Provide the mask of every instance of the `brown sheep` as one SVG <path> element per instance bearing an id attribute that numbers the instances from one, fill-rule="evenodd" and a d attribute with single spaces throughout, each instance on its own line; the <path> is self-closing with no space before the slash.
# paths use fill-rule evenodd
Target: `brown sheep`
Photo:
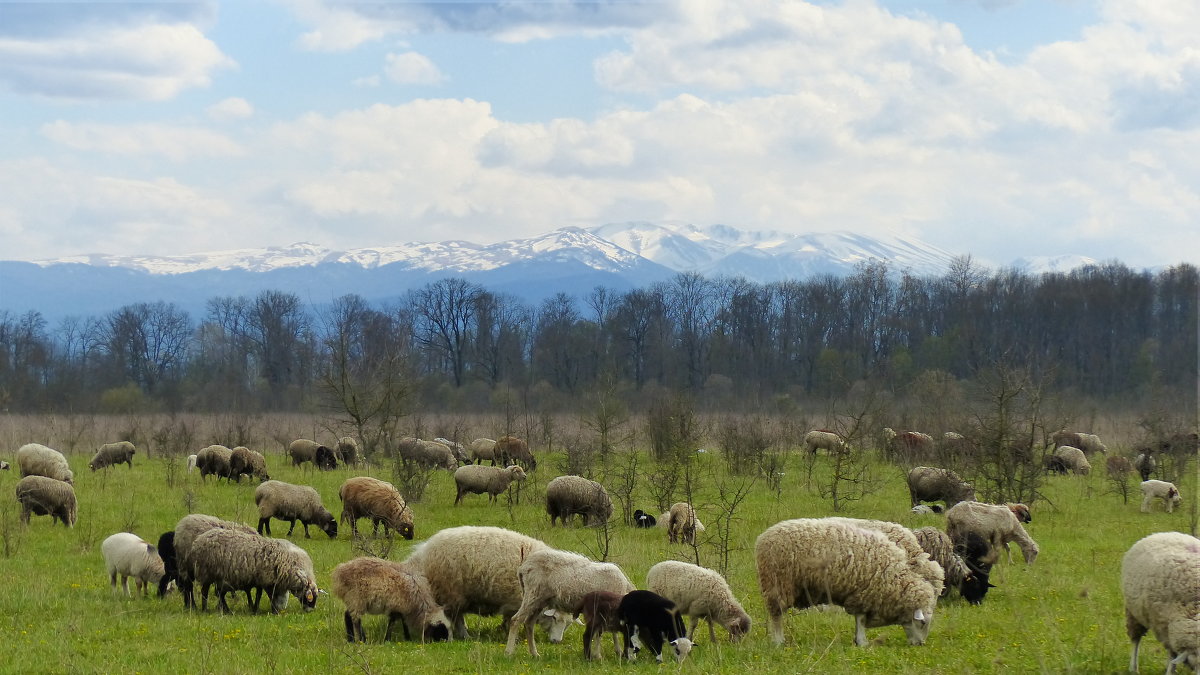
<path id="1" fill-rule="evenodd" d="M 973 486 L 963 480 L 955 473 L 946 469 L 931 467 L 914 467 L 908 474 L 907 480 L 910 492 L 911 506 L 915 506 L 924 501 L 933 501 L 944 500 L 948 509 L 961 501 L 973 501 L 975 497 Z"/>
<path id="2" fill-rule="evenodd" d="M 230 475 L 239 483 L 242 475 L 252 476 L 262 482 L 271 480 L 266 468 L 266 458 L 260 453 L 242 446 L 238 446 L 232 450 L 230 458 Z"/>
<path id="3" fill-rule="evenodd" d="M 376 535 L 380 524 L 397 532 L 406 539 L 412 540 L 414 535 L 413 512 L 406 504 L 403 498 L 392 484 L 370 477 L 361 476 L 347 479 L 340 488 L 339 497 L 343 503 L 343 511 L 339 521 L 349 522 L 353 534 L 357 536 L 357 521 L 361 518 L 370 518 L 373 525 L 372 533 Z"/>
<path id="4" fill-rule="evenodd" d="M 521 462 L 530 471 L 536 470 L 537 462 L 530 450 L 528 444 L 525 440 L 513 436 L 507 435 L 497 439 L 494 451 L 496 457 L 501 458 L 505 464 L 516 462 Z"/>
<path id="5" fill-rule="evenodd" d="M 607 591 L 593 591 L 586 594 L 583 598 L 582 611 L 585 627 L 583 638 L 583 654 L 585 659 L 602 658 L 601 643 L 604 632 L 612 633 L 614 648 L 620 655 L 620 649 L 617 639 L 617 633 L 621 631 L 617 610 L 624 595 Z"/>

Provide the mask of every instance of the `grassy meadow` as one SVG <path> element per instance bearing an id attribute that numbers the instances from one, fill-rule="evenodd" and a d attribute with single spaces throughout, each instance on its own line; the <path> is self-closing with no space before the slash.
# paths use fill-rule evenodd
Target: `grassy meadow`
<path id="1" fill-rule="evenodd" d="M 254 524 L 258 519 L 252 496 L 256 483 L 228 484 L 186 473 L 182 455 L 148 457 L 141 445 L 132 470 L 122 465 L 92 474 L 86 466 L 93 450 L 129 422 L 4 416 L 0 418 L 0 457 L 14 463 L 13 471 L 0 473 L 0 632 L 7 647 L 1 670 L 8 672 L 236 673 L 263 672 L 603 672 L 659 669 L 644 656 L 635 664 L 620 664 L 607 649 L 603 663 L 581 661 L 581 628 L 571 627 L 562 645 L 539 640 L 540 659 L 531 659 L 523 644 L 515 657 L 506 657 L 498 617 L 467 617 L 471 640 L 424 645 L 410 642 L 381 643 L 383 616 L 365 617 L 369 644 L 346 643 L 340 601 L 323 595 L 315 611 L 303 614 L 294 598 L 282 615 L 250 615 L 243 602 L 233 602 L 234 614 L 185 612 L 179 596 L 124 599 L 109 589 L 99 545 L 111 533 L 130 530 L 151 542 L 191 511 Z M 980 607 L 955 599 L 940 604 L 927 645 L 909 647 L 900 626 L 869 629 L 870 647 L 853 646 L 853 618 L 838 608 L 787 613 L 785 647 L 771 646 L 755 576 L 753 546 L 756 535 L 781 519 L 835 515 L 819 486 L 827 481 L 829 457 L 820 456 L 809 472 L 799 452 L 788 454 L 777 491 L 760 481 L 736 510 L 730 531 L 728 581 L 754 621 L 749 637 L 735 646 L 721 630 L 714 645 L 701 625 L 698 646 L 685 664 L 660 667 L 685 672 L 1092 673 L 1123 672 L 1129 657 L 1119 585 L 1120 558 L 1133 542 L 1151 532 L 1193 528 L 1197 487 L 1194 468 L 1179 486 L 1186 500 L 1176 513 L 1141 513 L 1135 478 L 1126 504 L 1100 468 L 1087 477 L 1050 476 L 1027 529 L 1042 549 L 1034 566 L 1002 559 L 993 572 L 994 588 Z M 541 451 L 538 468 L 522 488 L 520 504 L 488 505 L 486 496 L 472 496 L 454 508 L 454 483 L 448 472 L 435 473 L 422 501 L 415 504 L 416 540 L 397 540 L 388 557 L 402 560 L 413 545 L 442 528 L 472 523 L 513 528 L 559 547 L 595 556 L 600 549 L 597 530 L 579 527 L 551 529 L 540 496 L 546 482 L 558 475 L 562 459 Z M 37 516 L 23 528 L 12 490 L 19 477 L 13 455 L 25 442 L 40 442 L 67 452 L 75 475 L 80 517 L 70 530 Z M 326 473 L 292 468 L 284 459 L 282 438 L 302 436 L 331 440 L 311 419 L 263 420 L 251 430 L 252 447 L 266 453 L 272 478 L 315 486 L 334 515 L 341 513 L 336 491 L 345 478 L 358 472 L 392 480 L 389 469 L 338 470 Z M 941 516 L 911 514 L 901 468 L 876 462 L 869 467 L 870 489 L 838 515 L 892 520 L 914 527 L 945 524 Z M 640 587 L 651 564 L 666 559 L 694 560 L 691 547 L 668 544 L 664 529 L 640 530 L 617 524 L 611 531 L 609 557 Z M 710 536 L 720 532 L 715 481 L 728 477 L 714 448 L 699 457 L 694 502 Z M 334 566 L 357 555 L 346 528 L 332 541 L 315 529 L 307 540 L 299 527 L 292 538 L 311 554 L 323 588 Z M 1141 666 L 1148 673 L 1165 667 L 1165 652 L 1151 635 L 1143 643 Z M 711 539 L 699 547 L 700 564 L 718 568 L 722 546 Z M 642 475 L 634 505 L 651 512 L 654 505 Z M 198 431 L 191 452 L 212 442 Z M 495 434 L 482 425 L 463 438 Z M 284 536 L 287 523 L 273 522 L 274 536 Z"/>

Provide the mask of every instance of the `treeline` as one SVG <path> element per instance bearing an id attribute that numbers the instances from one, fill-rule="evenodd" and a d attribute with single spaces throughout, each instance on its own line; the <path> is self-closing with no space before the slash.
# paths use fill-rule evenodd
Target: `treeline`
<path id="1" fill-rule="evenodd" d="M 945 277 L 923 278 L 893 274 L 883 263 L 864 263 L 853 275 L 764 284 L 685 273 L 653 286 L 624 291 L 598 287 L 582 298 L 559 293 L 535 306 L 454 277 L 431 283 L 387 305 L 373 305 L 353 294 L 316 309 L 288 292 L 268 291 L 253 297 L 215 297 L 208 302 L 204 316 L 194 317 L 168 301 L 128 305 L 102 316 L 72 317 L 51 327 L 39 312 L 0 314 L 0 408 L 13 411 L 304 410 L 330 404 L 342 411 L 390 397 L 405 397 L 411 407 L 483 408 L 496 403 L 500 391 L 568 403 L 612 391 L 630 398 L 648 389 L 687 392 L 714 405 L 749 408 L 786 396 L 796 399 L 839 396 L 854 382 L 869 379 L 898 392 L 929 370 L 965 380 L 998 363 L 1024 368 L 1057 389 L 1102 399 L 1136 394 L 1150 387 L 1194 396 L 1197 373 L 1197 268 L 1183 264 L 1155 273 L 1133 271 L 1117 262 L 1044 275 L 980 269 L 969 257 L 957 259 Z"/>

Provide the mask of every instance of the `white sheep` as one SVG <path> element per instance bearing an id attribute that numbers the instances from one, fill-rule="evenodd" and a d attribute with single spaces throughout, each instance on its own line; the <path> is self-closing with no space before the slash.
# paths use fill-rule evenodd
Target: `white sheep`
<path id="1" fill-rule="evenodd" d="M 496 440 L 487 438 L 477 438 L 472 441 L 468 447 L 470 461 L 481 464 L 485 460 L 490 460 L 492 466 L 496 466 L 498 460 L 502 462 L 504 458 L 496 456 L 495 452 Z"/>
<path id="2" fill-rule="evenodd" d="M 257 611 L 262 592 L 266 591 L 270 597 L 271 613 L 278 613 L 286 607 L 289 592 L 299 599 L 304 611 L 311 611 L 316 605 L 318 589 L 311 559 L 304 550 L 286 540 L 269 538 L 233 529 L 214 528 L 202 533 L 192 542 L 189 555 L 192 578 L 201 585 L 202 609 L 206 609 L 209 587 L 215 587 L 220 609 L 224 613 L 230 612 L 224 596 L 227 592 L 245 591 L 252 613 Z M 256 591 L 254 599 L 250 601 L 250 591 Z"/>
<path id="3" fill-rule="evenodd" d="M 19 448 L 16 455 L 17 463 L 22 477 L 34 475 L 41 476 L 73 484 L 73 474 L 65 457 L 59 452 L 46 446 L 35 443 L 30 443 Z"/>
<path id="4" fill-rule="evenodd" d="M 689 544 L 695 544 L 696 526 L 697 519 L 694 508 L 688 502 L 677 502 L 669 509 L 667 521 L 668 539 L 671 543 L 681 542 Z"/>
<path id="5" fill-rule="evenodd" d="M 821 519 L 826 522 L 844 524 L 880 532 L 890 541 L 905 551 L 912 569 L 919 573 L 925 581 L 934 587 L 936 593 L 940 596 L 944 588 L 944 571 L 924 549 L 912 530 L 898 523 L 872 519 L 861 519 L 842 517 L 829 517 Z"/>
<path id="6" fill-rule="evenodd" d="M 736 642 L 749 632 L 751 624 L 750 617 L 735 597 L 726 580 L 716 571 L 681 561 L 663 561 L 652 566 L 648 572 L 646 584 L 648 589 L 674 602 L 680 615 L 693 617 L 686 637 L 694 640 L 697 623 L 703 618 L 708 620 L 710 639 L 716 641 L 713 623 L 721 625 L 728 631 L 732 640 Z"/>
<path id="7" fill-rule="evenodd" d="M 345 607 L 344 618 L 348 642 L 366 641 L 361 617 L 366 614 L 380 614 L 388 616 L 384 639 L 390 641 L 394 621 L 401 619 L 405 640 L 416 632 L 421 642 L 448 640 L 450 636 L 450 624 L 442 608 L 435 602 L 427 579 L 409 565 L 371 557 L 361 557 L 335 566 L 331 575 L 333 594 L 344 602 Z"/>
<path id="8" fill-rule="evenodd" d="M 1079 475 L 1086 475 L 1090 474 L 1091 466 L 1084 452 L 1080 448 L 1071 446 L 1064 445 L 1057 448 L 1054 453 L 1053 458 L 1057 460 L 1065 471 Z"/>
<path id="9" fill-rule="evenodd" d="M 15 486 L 16 499 L 22 504 L 21 523 L 29 524 L 31 515 L 51 515 L 52 522 L 59 520 L 68 528 L 73 527 L 77 518 L 77 501 L 73 487 L 70 483 L 39 475 L 30 475 L 21 479 Z"/>
<path id="10" fill-rule="evenodd" d="M 1193 671 L 1200 672 L 1200 560 L 1200 538 L 1176 532 L 1160 532 L 1142 538 L 1129 549 L 1122 561 L 1122 589 L 1125 603 L 1126 631 L 1133 645 L 1129 670 L 1137 673 L 1140 640 L 1150 629 L 1168 651 L 1167 675 L 1173 674 L 1178 665 L 1186 663 Z"/>
<path id="11" fill-rule="evenodd" d="M 755 553 L 758 578 L 768 616 L 769 631 L 773 642 L 778 645 L 784 641 L 782 616 L 789 607 L 802 609 L 821 604 L 837 604 L 855 617 L 855 645 L 867 646 L 866 628 L 897 624 L 903 626 L 910 644 L 923 645 L 927 639 L 940 587 L 933 586 L 926 580 L 927 570 L 940 568 L 926 558 L 913 560 L 904 549 L 890 541 L 882 532 L 826 519 L 797 519 L 780 522 L 764 531 L 756 540 Z"/>
<path id="12" fill-rule="evenodd" d="M 231 529 L 250 534 L 257 534 L 254 529 L 242 524 L 226 521 L 210 515 L 200 514 L 191 514 L 184 517 L 178 522 L 174 531 L 173 544 L 178 585 L 183 597 L 185 607 L 195 608 L 194 591 L 191 557 L 192 545 L 200 535 L 212 529 Z"/>
<path id="13" fill-rule="evenodd" d="M 198 454 L 190 454 L 186 460 L 187 472 L 190 473 L 197 467 L 198 458 Z"/>
<path id="14" fill-rule="evenodd" d="M 548 548 L 530 553 L 518 568 L 518 576 L 522 589 L 522 603 L 510 623 L 505 654 L 514 655 L 519 635 L 523 630 L 527 633 L 529 651 L 532 656 L 538 656 L 534 638 L 533 623 L 545 610 L 556 610 L 576 616 L 581 613 L 584 596 L 593 591 L 608 591 L 624 595 L 634 590 L 634 586 L 616 564 L 595 562 L 579 554 Z"/>
<path id="15" fill-rule="evenodd" d="M 1156 480 L 1146 480 L 1141 483 L 1141 490 L 1143 494 L 1143 500 L 1141 508 L 1141 512 L 1150 512 L 1154 500 L 1160 498 L 1163 502 L 1166 513 L 1171 513 L 1176 505 L 1181 504 L 1182 498 L 1180 492 L 1174 484 L 1166 481 Z"/>
<path id="16" fill-rule="evenodd" d="M 845 444 L 841 436 L 835 432 L 827 430 L 811 430 L 804 436 L 804 445 L 810 454 L 816 454 L 818 449 L 823 449 L 830 454 L 834 454 L 845 450 Z"/>
<path id="17" fill-rule="evenodd" d="M 458 505 L 466 494 L 488 494 L 490 503 L 495 502 L 498 494 L 505 492 L 513 481 L 519 482 L 526 480 L 526 474 L 520 466 L 512 465 L 506 468 L 468 464 L 455 469 L 454 478 L 458 490 L 454 504 Z"/>
<path id="18" fill-rule="evenodd" d="M 551 518 L 551 526 L 560 518 L 565 527 L 576 513 L 581 515 L 586 525 L 599 525 L 607 522 L 611 516 L 613 508 L 611 499 L 603 485 L 598 482 L 574 475 L 558 476 L 546 485 L 546 509 Z"/>
<path id="19" fill-rule="evenodd" d="M 118 575 L 120 575 L 123 588 L 126 596 L 130 597 L 129 579 L 134 577 L 136 587 L 143 597 L 151 584 L 158 584 L 166 572 L 164 563 L 155 546 L 148 543 L 136 535 L 128 532 L 120 532 L 107 537 L 100 546 L 113 592 L 116 592 Z"/>
<path id="20" fill-rule="evenodd" d="M 1014 540 L 1020 548 L 1026 563 L 1033 564 L 1039 552 L 1038 544 L 1028 535 L 1014 511 L 1007 505 L 998 505 L 975 502 L 960 502 L 946 512 L 947 526 L 946 531 L 957 546 L 966 544 L 970 533 L 978 534 L 988 544 L 990 553 L 980 561 L 991 566 L 997 561 L 1000 549 L 1004 549 L 1011 563 L 1011 553 L 1006 545 Z"/>
<path id="21" fill-rule="evenodd" d="M 292 534 L 296 521 L 300 520 L 303 525 L 305 537 L 310 537 L 308 528 L 310 524 L 316 525 L 331 538 L 337 538 L 338 523 L 332 515 L 323 505 L 319 493 L 312 487 L 292 484 L 276 480 L 269 480 L 256 487 L 254 498 L 260 516 L 257 528 L 259 534 L 271 535 L 270 522 L 272 518 L 289 521 L 290 525 L 287 536 Z"/>
<path id="22" fill-rule="evenodd" d="M 94 471 L 116 464 L 125 463 L 132 469 L 132 458 L 136 451 L 135 445 L 128 441 L 118 441 L 120 442 L 102 444 L 89 463 L 89 468 Z"/>

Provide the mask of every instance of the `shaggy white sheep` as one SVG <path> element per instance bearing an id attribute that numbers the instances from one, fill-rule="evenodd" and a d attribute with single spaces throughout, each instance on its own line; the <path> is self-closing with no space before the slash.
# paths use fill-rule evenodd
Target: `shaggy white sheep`
<path id="1" fill-rule="evenodd" d="M 1071 446 L 1064 445 L 1057 448 L 1053 456 L 1060 462 L 1062 467 L 1068 472 L 1078 475 L 1086 475 L 1090 474 L 1091 466 L 1084 452 L 1080 448 Z"/>
<path id="2" fill-rule="evenodd" d="M 1007 505 L 998 505 L 975 502 L 961 502 L 947 511 L 947 533 L 956 545 L 967 545 L 970 533 L 975 533 L 988 543 L 990 551 L 982 560 L 986 565 L 994 564 L 998 559 L 1000 550 L 1004 549 L 1011 563 L 1011 553 L 1006 545 L 1014 540 L 1020 548 L 1027 564 L 1032 564 L 1038 555 L 1039 549 L 1035 541 L 1028 535 L 1014 511 Z"/>
<path id="3" fill-rule="evenodd" d="M 733 642 L 739 640 L 750 630 L 751 618 L 734 596 L 726 580 L 716 571 L 681 561 L 662 561 L 651 567 L 647 575 L 647 589 L 673 601 L 681 615 L 693 617 L 686 636 L 694 640 L 697 623 L 703 618 L 708 620 L 710 639 L 715 642 L 714 623 L 721 625 L 728 631 Z"/>
<path id="4" fill-rule="evenodd" d="M 317 600 L 318 589 L 311 559 L 304 550 L 286 540 L 269 538 L 233 529 L 214 528 L 202 533 L 192 542 L 189 554 L 192 576 L 201 586 L 202 608 L 206 610 L 209 587 L 214 587 L 222 613 L 230 612 L 225 597 L 227 592 L 245 591 L 252 612 L 256 612 L 263 590 L 270 596 L 271 613 L 278 613 L 286 607 L 289 592 L 297 597 L 306 613 L 314 608 Z M 254 599 L 250 602 L 250 591 L 256 591 Z"/>
<path id="5" fill-rule="evenodd" d="M 1133 545 L 1122 560 L 1122 587 L 1125 605 L 1126 631 L 1133 645 L 1129 670 L 1138 673 L 1138 654 L 1141 638 L 1150 630 L 1168 651 L 1167 675 L 1174 673 L 1177 665 L 1186 664 L 1194 671 L 1200 672 L 1200 539 L 1177 532 L 1160 532 L 1144 537 Z"/>
<path id="6" fill-rule="evenodd" d="M 165 573 L 164 563 L 155 546 L 148 543 L 136 535 L 128 532 L 121 532 L 109 536 L 101 543 L 101 550 L 113 592 L 116 592 L 118 575 L 121 576 L 122 586 L 127 597 L 131 596 L 128 579 L 134 578 L 136 587 L 143 597 L 151 584 L 157 585 Z"/>
<path id="7" fill-rule="evenodd" d="M 1165 511 L 1169 513 L 1173 511 L 1174 507 L 1181 503 L 1182 499 L 1180 492 L 1174 484 L 1166 481 L 1156 480 L 1146 480 L 1141 483 L 1141 490 L 1143 494 L 1143 500 L 1141 508 L 1141 512 L 1150 512 L 1154 500 L 1160 498 L 1163 502 Z"/>
<path id="8" fill-rule="evenodd" d="M 845 444 L 840 435 L 835 432 L 827 430 L 812 430 L 807 432 L 804 438 L 804 443 L 805 447 L 810 454 L 816 454 L 818 449 L 824 449 L 827 453 L 832 454 L 840 452 L 845 449 Z"/>
<path id="9" fill-rule="evenodd" d="M 290 525 L 287 536 L 292 534 L 296 521 L 300 520 L 303 525 L 305 537 L 310 537 L 308 528 L 310 524 L 316 525 L 331 538 L 336 538 L 338 525 L 332 515 L 323 505 L 319 493 L 312 487 L 291 484 L 275 480 L 268 480 L 257 487 L 254 494 L 255 503 L 258 508 L 260 517 L 257 527 L 258 534 L 271 535 L 270 522 L 272 518 L 289 521 Z"/>
<path id="10" fill-rule="evenodd" d="M 345 607 L 344 618 L 348 642 L 366 641 L 361 617 L 366 614 L 381 614 L 388 617 L 384 640 L 390 641 L 394 622 L 400 618 L 406 641 L 415 632 L 421 642 L 449 640 L 450 624 L 443 610 L 434 599 L 426 578 L 408 565 L 371 557 L 361 557 L 335 566 L 331 575 L 333 594 L 344 602 Z"/>
<path id="11" fill-rule="evenodd" d="M 454 478 L 458 490 L 454 504 L 458 505 L 466 494 L 488 494 L 490 503 L 495 502 L 498 494 L 505 492 L 513 481 L 520 482 L 526 480 L 526 474 L 520 466 L 512 465 L 506 468 L 468 464 L 455 469 Z"/>
<path id="12" fill-rule="evenodd" d="M 466 449 L 462 444 L 443 437 L 437 437 L 432 441 L 447 447 L 452 453 L 459 465 L 462 465 L 470 462 L 469 456 Z"/>
<path id="13" fill-rule="evenodd" d="M 24 445 L 18 449 L 16 456 L 17 463 L 22 477 L 34 475 L 41 476 L 73 484 L 73 474 L 65 457 L 59 452 L 41 444 L 31 443 Z"/>
<path id="14" fill-rule="evenodd" d="M 51 515 L 52 522 L 59 520 L 67 527 L 73 527 L 77 518 L 77 501 L 73 487 L 70 483 L 39 475 L 30 475 L 21 479 L 15 486 L 16 499 L 23 505 L 20 519 L 23 524 L 29 524 L 31 515 Z"/>

